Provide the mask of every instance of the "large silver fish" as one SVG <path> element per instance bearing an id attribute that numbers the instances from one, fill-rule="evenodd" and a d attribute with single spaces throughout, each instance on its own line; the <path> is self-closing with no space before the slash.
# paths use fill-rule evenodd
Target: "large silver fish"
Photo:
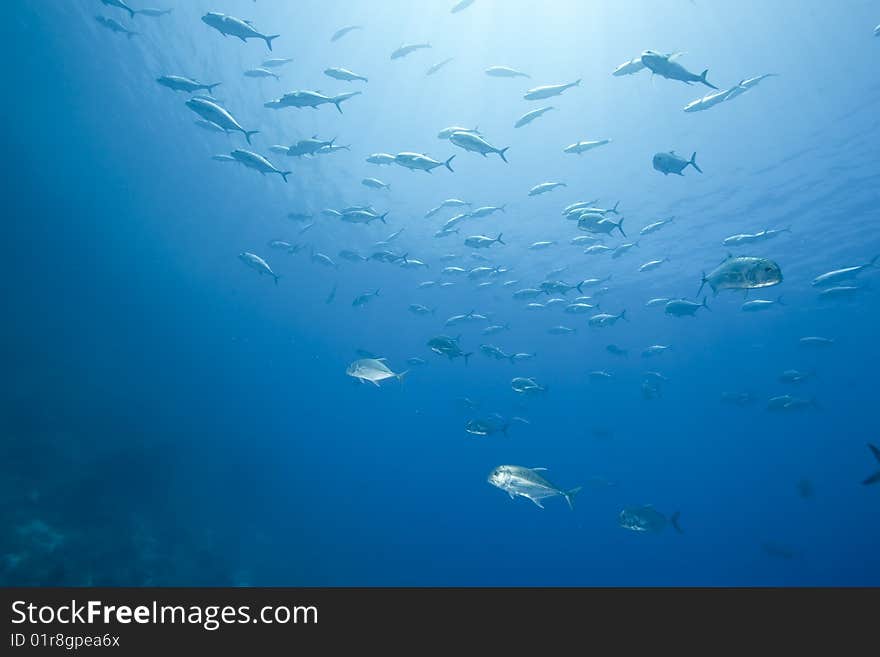
<path id="1" fill-rule="evenodd" d="M 543 509 L 542 500 L 550 497 L 563 496 L 572 510 L 574 509 L 573 503 L 575 495 L 580 491 L 582 487 L 576 487 L 569 490 L 561 489 L 542 476 L 539 472 L 546 471 L 546 468 L 530 468 L 513 465 L 499 465 L 488 475 L 488 482 L 506 492 L 513 499 L 520 496 L 530 500 L 539 507 Z"/>
<path id="2" fill-rule="evenodd" d="M 646 506 L 628 507 L 622 510 L 619 515 L 618 520 L 619 525 L 623 528 L 638 532 L 648 532 L 657 533 L 662 531 L 669 522 L 679 534 L 683 532 L 679 524 L 679 512 L 673 513 L 668 520 L 665 515 L 656 510 L 652 505 L 644 505 Z"/>
<path id="3" fill-rule="evenodd" d="M 700 289 L 697 294 L 698 297 L 705 284 L 709 284 L 715 295 L 719 290 L 730 289 L 738 289 L 745 290 L 769 287 L 780 284 L 783 280 L 783 274 L 778 264 L 771 260 L 764 258 L 743 256 L 735 257 L 728 255 L 723 262 L 708 274 L 703 274 Z"/>

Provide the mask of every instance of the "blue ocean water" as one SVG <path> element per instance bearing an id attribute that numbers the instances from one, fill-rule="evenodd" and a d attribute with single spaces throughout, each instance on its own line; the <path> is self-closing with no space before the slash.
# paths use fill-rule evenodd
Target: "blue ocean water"
<path id="1" fill-rule="evenodd" d="M 876 2 L 632 0 L 609 2 L 482 0 L 451 14 L 452 1 L 166 0 L 169 16 L 135 16 L 93 0 L 17 0 L 5 8 L 2 180 L 6 198 L 4 362 L 0 583 L 30 585 L 880 585 L 880 487 L 860 483 L 880 467 L 865 445 L 877 442 L 877 269 L 860 272 L 852 298 L 825 300 L 810 281 L 823 272 L 866 263 L 880 252 L 880 190 Z M 786 303 L 759 313 L 741 312 L 742 292 L 705 290 L 711 310 L 680 319 L 644 303 L 653 297 L 696 297 L 703 276 L 729 253 L 773 259 L 785 274 L 781 285 L 748 294 Z M 213 93 L 254 136 L 252 149 L 293 171 L 289 182 L 210 157 L 248 146 L 241 134 L 212 134 L 195 126 L 183 93 L 156 84 L 160 75 L 183 75 L 219 85 Z M 536 285 L 559 266 L 566 282 L 611 275 L 600 308 L 630 319 L 599 329 L 557 307 L 529 310 L 511 292 Z M 746 94 L 702 112 L 684 113 L 682 107 L 712 90 L 640 72 L 615 78 L 613 69 L 647 49 L 683 53 L 677 61 L 724 90 L 760 74 L 776 73 Z M 567 204 L 595 199 L 606 209 L 619 201 L 626 234 L 604 238 L 608 246 L 639 240 L 625 256 L 587 255 L 569 240 L 583 233 L 560 213 Z M 547 468 L 546 477 L 563 488 L 583 486 L 572 511 L 558 496 L 539 507 L 491 486 L 486 476 L 501 463 Z M 462 222 L 460 234 L 432 237 L 456 209 L 423 218 L 429 209 L 454 196 L 480 206 L 506 204 L 505 212 Z M 386 358 L 393 371 L 411 370 L 403 383 L 360 384 L 345 373 L 360 348 Z M 335 107 L 267 109 L 263 103 L 295 89 L 364 92 Z M 682 531 L 634 532 L 618 526 L 620 511 L 649 503 L 666 516 L 679 511 Z M 225 37 L 199 19 L 209 10 L 239 16 L 276 38 L 271 55 L 263 41 Z M 365 254 L 399 228 L 405 230 L 387 248 L 430 264 L 425 270 L 338 258 L 344 248 Z M 453 164 L 429 174 L 364 162 L 371 153 L 416 151 Z M 436 134 L 451 125 L 476 128 L 510 160 L 466 152 Z M 351 149 L 295 159 L 268 150 L 316 135 Z M 696 158 L 703 173 L 663 176 L 651 166 L 653 154 L 672 150 Z M 368 204 L 387 214 L 387 224 L 350 225 L 320 210 Z M 488 265 L 510 269 L 487 287 L 440 270 Z M 458 335 L 470 362 L 435 355 L 425 344 L 438 334 Z M 468 435 L 465 423 L 497 414 L 513 420 L 507 435 Z M 511 329 L 486 338 L 483 321 L 446 329 L 445 318 L 473 310 Z M 750 246 L 725 247 L 727 236 L 790 227 L 791 232 Z M 294 58 L 273 80 L 243 76 L 269 56 Z M 243 250 L 263 256 L 281 277 L 277 285 L 241 264 Z M 548 100 L 524 101 L 528 88 L 580 80 L 580 85 Z M 514 364 L 485 357 L 478 346 L 489 343 L 536 357 Z M 465 236 L 501 232 L 504 240 L 472 258 Z M 806 409 L 768 411 L 768 399 L 785 393 L 812 402 Z M 532 377 L 548 391 L 524 398 L 510 388 L 514 376 Z M 561 152 L 571 142 L 606 138 L 612 142 L 579 156 Z M 329 66 L 350 68 L 370 81 L 345 83 L 323 74 Z M 491 78 L 482 72 L 495 64 L 526 71 L 531 78 Z M 520 129 L 512 126 L 521 114 L 547 104 L 557 108 Z M 647 369 L 667 377 L 653 399 L 642 393 Z M 798 344 L 803 336 L 831 337 L 831 347 L 811 350 Z M 137 36 L 113 33 L 94 19 L 111 16 Z M 400 44 L 425 42 L 433 46 L 391 61 Z M 266 246 L 273 238 L 304 245 L 296 255 Z M 639 228 L 674 214 L 675 222 L 641 238 Z M 527 190 L 547 180 L 568 185 L 532 198 Z M 288 212 L 311 212 L 315 225 L 304 233 Z M 812 374 L 801 384 L 779 382 L 789 368 Z M 311 248 L 339 262 L 336 270 L 311 261 Z M 673 346 L 651 360 L 639 354 L 652 343 Z M 749 393 L 744 405 L 721 402 L 724 392 Z M 380 295 L 358 309 L 351 300 L 378 287 Z M 390 191 L 367 189 L 365 176 L 391 183 Z M 437 310 L 424 318 L 407 311 L 416 302 Z M 331 42 L 334 31 L 355 23 L 364 27 Z M 639 264 L 668 257 L 654 272 L 639 272 Z M 559 324 L 578 328 L 572 336 L 547 333 Z M 557 243 L 539 252 L 526 247 L 542 239 Z M 450 287 L 419 288 L 427 280 L 455 282 Z M 432 76 L 425 70 L 450 56 L 454 59 Z M 606 351 L 611 343 L 629 350 L 625 358 Z"/>

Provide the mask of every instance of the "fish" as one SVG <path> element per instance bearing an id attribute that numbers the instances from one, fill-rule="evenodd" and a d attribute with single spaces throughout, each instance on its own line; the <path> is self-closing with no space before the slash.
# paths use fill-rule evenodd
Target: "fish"
<path id="1" fill-rule="evenodd" d="M 369 177 L 370 178 L 365 178 L 361 181 L 362 185 L 372 188 L 377 189 L 390 189 L 390 184 L 384 182 L 378 179 Z"/>
<path id="2" fill-rule="evenodd" d="M 424 366 L 428 364 L 426 360 L 425 360 L 420 357 L 410 357 L 406 359 L 407 364 L 414 366 Z"/>
<path id="3" fill-rule="evenodd" d="M 484 70 L 486 75 L 493 77 L 515 78 L 517 77 L 530 78 L 530 75 L 507 66 L 492 66 Z"/>
<path id="4" fill-rule="evenodd" d="M 734 88 L 716 91 L 690 102 L 683 108 L 684 112 L 690 113 L 707 110 L 725 101 L 735 97 L 733 92 Z"/>
<path id="5" fill-rule="evenodd" d="M 756 312 L 766 310 L 775 306 L 783 306 L 787 305 L 783 301 L 783 297 L 779 296 L 776 300 L 754 299 L 743 303 L 740 309 L 745 312 Z"/>
<path id="6" fill-rule="evenodd" d="M 548 329 L 548 333 L 552 335 L 564 335 L 576 333 L 578 329 L 567 327 L 562 325 L 558 325 Z"/>
<path id="7" fill-rule="evenodd" d="M 460 12 L 474 4 L 474 0 L 460 0 L 450 9 L 450 13 L 456 13 Z"/>
<path id="8" fill-rule="evenodd" d="M 230 155 L 223 154 L 212 155 L 211 159 L 215 161 L 230 162 L 238 162 L 235 158 Z"/>
<path id="9" fill-rule="evenodd" d="M 667 302 L 665 306 L 665 313 L 670 315 L 679 317 L 688 316 L 695 316 L 696 312 L 701 308 L 710 309 L 707 303 L 706 297 L 704 297 L 702 304 L 700 304 L 683 299 L 674 299 Z"/>
<path id="10" fill-rule="evenodd" d="M 142 8 L 144 9 L 135 10 L 135 14 L 139 15 L 143 15 L 151 17 L 160 17 L 172 13 L 173 8 L 164 9 L 152 8 Z"/>
<path id="11" fill-rule="evenodd" d="M 208 12 L 200 19 L 205 23 L 218 31 L 224 36 L 232 36 L 237 37 L 244 42 L 250 38 L 256 38 L 264 40 L 269 50 L 272 51 L 272 41 L 280 36 L 279 34 L 271 35 L 265 35 L 256 30 L 251 22 L 217 12 Z"/>
<path id="12" fill-rule="evenodd" d="M 491 238 L 483 235 L 471 236 L 465 239 L 465 245 L 472 248 L 487 248 L 496 242 L 503 245 L 506 243 L 501 240 L 502 234 L 500 232 L 496 238 Z"/>
<path id="13" fill-rule="evenodd" d="M 599 140 L 578 141 L 562 149 L 564 153 L 580 155 L 588 151 L 610 143 L 611 143 L 612 139 L 601 139 Z"/>
<path id="14" fill-rule="evenodd" d="M 338 269 L 338 265 L 328 256 L 322 253 L 316 252 L 312 252 L 310 258 L 311 262 L 336 269 Z"/>
<path id="15" fill-rule="evenodd" d="M 333 146 L 335 139 L 328 140 L 320 139 L 314 134 L 311 138 L 303 139 L 296 142 L 288 147 L 286 154 L 291 157 L 301 157 L 307 155 L 313 155 L 326 146 Z"/>
<path id="16" fill-rule="evenodd" d="M 467 151 L 479 153 L 485 157 L 490 153 L 495 153 L 499 155 L 504 162 L 508 162 L 505 154 L 509 147 L 499 149 L 490 144 L 480 136 L 474 133 L 468 132 L 454 132 L 449 136 L 449 141 L 455 145 Z"/>
<path id="17" fill-rule="evenodd" d="M 666 55 L 653 51 L 647 50 L 642 53 L 641 58 L 642 63 L 654 74 L 667 79 L 677 80 L 689 84 L 692 82 L 698 82 L 716 90 L 719 89 L 707 80 L 708 69 L 704 70 L 699 76 L 687 70 L 680 64 L 675 61 L 673 55 Z"/>
<path id="18" fill-rule="evenodd" d="M 419 44 L 413 44 L 401 45 L 400 47 L 393 51 L 390 57 L 391 60 L 399 59 L 405 57 L 415 51 L 422 49 L 428 49 L 432 47 L 429 43 L 423 43 Z"/>
<path id="19" fill-rule="evenodd" d="M 214 88 L 222 83 L 205 84 L 184 76 L 170 75 L 157 77 L 156 82 L 159 84 L 175 91 L 185 91 L 190 93 L 200 90 L 205 90 L 211 93 Z"/>
<path id="20" fill-rule="evenodd" d="M 481 135 L 478 127 L 469 128 L 458 126 L 450 126 L 438 132 L 437 137 L 439 139 L 449 139 L 453 133 L 459 132 L 472 133 L 472 134 Z"/>
<path id="21" fill-rule="evenodd" d="M 274 109 L 278 109 L 292 107 L 298 108 L 307 107 L 316 108 L 321 105 L 326 104 L 334 104 L 340 114 L 342 114 L 341 103 L 346 100 L 362 93 L 359 91 L 343 93 L 336 96 L 328 96 L 317 91 L 303 90 L 296 90 L 285 94 L 279 98 L 264 103 L 264 107 Z"/>
<path id="22" fill-rule="evenodd" d="M 721 290 L 729 289 L 740 290 L 758 289 L 774 286 L 782 283 L 783 279 L 782 271 L 778 264 L 766 258 L 743 256 L 735 257 L 729 254 L 717 267 L 708 274 L 703 273 L 698 297 L 704 285 L 709 284 L 715 295 Z"/>
<path id="23" fill-rule="evenodd" d="M 514 124 L 514 128 L 520 128 L 530 123 L 547 112 L 556 109 L 554 106 L 547 106 L 533 110 L 532 110 L 522 115 Z"/>
<path id="24" fill-rule="evenodd" d="M 450 57 L 435 64 L 428 68 L 425 75 L 430 76 L 435 74 L 442 68 L 454 60 L 454 58 Z"/>
<path id="25" fill-rule="evenodd" d="M 594 304 L 584 303 L 573 303 L 564 307 L 563 310 L 565 313 L 572 314 L 585 314 L 590 312 L 598 308 L 598 306 Z"/>
<path id="26" fill-rule="evenodd" d="M 228 134 L 228 133 L 225 129 L 210 121 L 203 119 L 194 119 L 194 124 L 210 132 Z"/>
<path id="27" fill-rule="evenodd" d="M 622 348 L 614 344 L 610 344 L 606 346 L 606 350 L 613 355 L 624 357 L 628 356 L 628 350 Z"/>
<path id="28" fill-rule="evenodd" d="M 563 182 L 544 182 L 546 183 L 541 183 L 531 188 L 528 193 L 529 196 L 535 196 L 546 193 L 555 189 L 558 187 L 567 187 L 567 184 Z"/>
<path id="29" fill-rule="evenodd" d="M 334 32 L 330 39 L 331 42 L 335 42 L 347 34 L 353 31 L 363 29 L 363 27 L 359 25 L 350 25 L 341 28 Z"/>
<path id="30" fill-rule="evenodd" d="M 360 295 L 355 298 L 352 303 L 352 307 L 362 307 L 366 305 L 372 298 L 379 296 L 380 289 L 376 289 L 374 292 L 366 293 Z"/>
<path id="31" fill-rule="evenodd" d="M 505 204 L 500 206 L 484 206 L 470 212 L 470 218 L 480 218 L 499 212 L 506 213 Z"/>
<path id="32" fill-rule="evenodd" d="M 252 69 L 246 70 L 243 74 L 244 76 L 254 78 L 266 78 L 271 77 L 277 80 L 280 80 L 280 76 L 273 72 L 269 70 L 264 68 L 259 67 Z"/>
<path id="33" fill-rule="evenodd" d="M 649 271 L 655 269 L 661 265 L 669 260 L 668 258 L 663 258 L 658 260 L 652 260 L 642 264 L 639 268 L 639 271 L 642 272 Z"/>
<path id="34" fill-rule="evenodd" d="M 834 339 L 817 336 L 807 336 L 799 339 L 799 343 L 801 346 L 814 348 L 817 347 L 828 347 L 834 344 Z"/>
<path id="35" fill-rule="evenodd" d="M 610 235 L 613 230 L 618 230 L 623 237 L 627 237 L 622 227 L 624 220 L 622 216 L 619 221 L 615 222 L 610 219 L 601 219 L 597 221 L 589 220 L 582 217 L 578 222 L 578 228 L 595 234 L 606 234 Z"/>
<path id="36" fill-rule="evenodd" d="M 878 470 L 872 474 L 862 481 L 862 485 L 871 485 L 880 482 L 880 470 Z M 877 462 L 880 463 L 880 449 L 876 446 L 872 444 L 868 444 L 868 447 Z"/>
<path id="37" fill-rule="evenodd" d="M 367 210 L 352 210 L 354 211 L 343 213 L 340 218 L 344 221 L 350 223 L 359 223 L 368 224 L 375 220 L 380 220 L 383 224 L 386 223 L 385 217 L 387 216 L 388 212 L 380 215 Z"/>
<path id="38" fill-rule="evenodd" d="M 339 67 L 331 67 L 324 70 L 324 74 L 332 78 L 339 80 L 352 82 L 353 81 L 359 81 L 368 82 L 368 78 L 364 76 L 355 73 L 347 69 Z"/>
<path id="39" fill-rule="evenodd" d="M 520 352 L 512 354 L 510 358 L 512 362 L 516 362 L 524 360 L 529 360 L 535 357 L 535 353 L 526 353 Z"/>
<path id="40" fill-rule="evenodd" d="M 846 285 L 842 286 L 835 286 L 823 290 L 819 293 L 819 297 L 825 299 L 848 298 L 860 293 L 864 288 L 857 286 Z"/>
<path id="41" fill-rule="evenodd" d="M 612 73 L 613 76 L 618 77 L 633 74 L 645 69 L 645 65 L 642 61 L 641 56 L 639 56 L 616 67 Z"/>
<path id="42" fill-rule="evenodd" d="M 808 380 L 814 376 L 816 372 L 809 372 L 805 373 L 794 369 L 790 369 L 783 372 L 777 379 L 782 383 L 799 384 Z"/>
<path id="43" fill-rule="evenodd" d="M 622 319 L 626 320 L 625 309 L 617 315 L 614 315 L 606 313 L 602 313 L 592 316 L 588 321 L 588 325 L 595 327 L 613 326 L 618 320 Z"/>
<path id="44" fill-rule="evenodd" d="M 264 259 L 250 252 L 241 252 L 238 257 L 244 264 L 258 272 L 260 275 L 267 274 L 273 277 L 276 286 L 280 277 L 280 276 L 275 273 Z"/>
<path id="45" fill-rule="evenodd" d="M 670 217 L 670 218 L 657 221 L 647 225 L 640 230 L 640 235 L 646 235 L 655 232 L 659 230 L 663 227 L 673 222 L 675 217 Z"/>
<path id="46" fill-rule="evenodd" d="M 652 345 L 643 350 L 642 355 L 644 357 L 651 357 L 662 354 L 672 348 L 668 345 Z"/>
<path id="47" fill-rule="evenodd" d="M 580 86 L 581 78 L 571 83 L 554 85 L 546 85 L 537 87 L 529 90 L 524 94 L 523 98 L 527 100 L 535 100 L 542 99 L 562 94 L 565 91 L 573 87 Z"/>
<path id="48" fill-rule="evenodd" d="M 287 176 L 291 174 L 291 171 L 283 171 L 277 168 L 263 156 L 248 150 L 242 149 L 234 149 L 230 155 L 242 164 L 263 174 L 268 173 L 278 173 L 287 183 Z"/>
<path id="49" fill-rule="evenodd" d="M 444 162 L 437 161 L 427 155 L 411 152 L 400 152 L 395 157 L 395 163 L 405 168 L 413 170 L 421 170 L 430 173 L 436 168 L 440 166 L 445 166 L 450 172 L 454 172 L 451 166 L 451 161 L 456 157 L 453 155 Z"/>
<path id="50" fill-rule="evenodd" d="M 532 378 L 524 377 L 516 377 L 511 380 L 511 386 L 514 391 L 520 394 L 532 395 L 547 392 L 547 387 L 539 384 Z"/>
<path id="51" fill-rule="evenodd" d="M 328 295 L 325 300 L 325 304 L 330 304 L 335 300 L 338 284 L 334 282 L 334 286 Z"/>
<path id="52" fill-rule="evenodd" d="M 511 499 L 518 497 L 524 497 L 543 509 L 542 500 L 552 497 L 559 496 L 564 498 L 573 511 L 575 497 L 581 490 L 580 486 L 567 490 L 559 488 L 546 479 L 541 473 L 546 471 L 546 468 L 530 468 L 513 465 L 500 465 L 492 470 L 488 477 L 488 483 L 508 493 Z"/>
<path id="53" fill-rule="evenodd" d="M 277 68 L 285 65 L 293 61 L 293 58 L 269 58 L 262 61 L 262 67 L 267 68 Z"/>
<path id="54" fill-rule="evenodd" d="M 411 313 L 418 315 L 427 315 L 429 314 L 433 316 L 436 312 L 436 308 L 429 308 L 426 306 L 419 304 L 410 304 L 408 308 Z"/>
<path id="55" fill-rule="evenodd" d="M 684 176 L 682 172 L 687 166 L 691 166 L 699 172 L 703 173 L 695 160 L 696 152 L 693 153 L 690 160 L 686 160 L 682 157 L 676 154 L 674 150 L 667 152 L 661 152 L 657 153 L 653 156 L 652 163 L 654 169 L 666 175 L 672 173 L 680 176 Z"/>
<path id="56" fill-rule="evenodd" d="M 115 19 L 102 16 L 96 16 L 95 20 L 104 27 L 114 32 L 125 34 L 129 38 L 139 34 L 138 32 L 132 31 L 126 28 Z"/>
<path id="57" fill-rule="evenodd" d="M 768 402 L 766 410 L 773 411 L 791 411 L 802 410 L 810 408 L 816 408 L 817 405 L 814 399 L 805 399 L 794 397 L 791 395 L 782 395 L 771 398 Z"/>
<path id="58" fill-rule="evenodd" d="M 818 276 L 811 281 L 812 287 L 820 287 L 833 286 L 842 281 L 853 279 L 862 272 L 869 269 L 877 268 L 880 255 L 877 255 L 865 264 L 847 267 L 827 272 Z"/>
<path id="59" fill-rule="evenodd" d="M 606 371 L 593 371 L 588 374 L 592 379 L 599 380 L 603 380 L 612 379 L 613 375 Z"/>
<path id="60" fill-rule="evenodd" d="M 723 245 L 728 246 L 735 246 L 760 242 L 765 241 L 786 232 L 791 232 L 791 227 L 781 229 L 767 229 L 753 234 L 743 233 L 730 236 L 726 238 L 722 241 Z"/>
<path id="61" fill-rule="evenodd" d="M 481 333 L 484 335 L 490 335 L 498 333 L 504 331 L 510 331 L 510 323 L 506 323 L 502 325 L 491 325 L 483 329 Z"/>
<path id="62" fill-rule="evenodd" d="M 633 248 L 638 247 L 639 243 L 635 242 L 636 243 L 628 243 L 622 244 L 618 246 L 612 251 L 611 256 L 612 259 L 616 259 L 624 255 Z"/>
<path id="63" fill-rule="evenodd" d="M 745 93 L 759 84 L 760 82 L 769 77 L 775 77 L 779 75 L 774 73 L 770 73 L 757 76 L 753 78 L 745 79 L 741 80 L 736 86 L 730 88 L 727 92 L 727 96 L 726 100 L 730 100 Z"/>
<path id="64" fill-rule="evenodd" d="M 444 335 L 440 335 L 433 338 L 428 341 L 427 345 L 435 354 L 447 356 L 451 361 L 458 357 L 463 357 L 466 366 L 472 352 L 465 353 L 461 349 L 459 345 L 460 336 L 453 338 Z"/>
<path id="65" fill-rule="evenodd" d="M 479 346 L 480 352 L 489 357 L 498 360 L 509 360 L 511 357 L 498 347 L 490 344 L 483 344 Z"/>
<path id="66" fill-rule="evenodd" d="M 680 512 L 674 512 L 668 520 L 665 515 L 656 510 L 652 505 L 643 505 L 645 506 L 628 507 L 622 510 L 618 517 L 618 523 L 621 527 L 632 531 L 641 532 L 659 533 L 670 523 L 679 535 L 683 533 L 679 523 Z"/>
<path id="67" fill-rule="evenodd" d="M 358 380 L 362 383 L 369 382 L 378 387 L 380 382 L 386 380 L 394 378 L 402 382 L 408 371 L 397 373 L 393 372 L 388 366 L 385 358 L 362 358 L 351 363 L 346 370 L 346 374 Z"/>
<path id="68" fill-rule="evenodd" d="M 390 154 L 384 153 L 374 153 L 366 158 L 366 162 L 373 164 L 380 165 L 389 165 L 395 163 L 395 156 Z"/>
<path id="69" fill-rule="evenodd" d="M 102 4 L 109 7 L 113 7 L 125 10 L 125 11 L 129 12 L 130 18 L 134 18 L 137 12 L 124 2 L 124 0 L 101 0 Z"/>
<path id="70" fill-rule="evenodd" d="M 260 132 L 256 130 L 250 131 L 245 130 L 233 116 L 225 109 L 216 103 L 202 98 L 192 98 L 186 101 L 186 106 L 205 120 L 215 124 L 227 131 L 237 131 L 243 133 L 248 143 L 251 144 L 251 136 Z"/>
<path id="71" fill-rule="evenodd" d="M 499 417 L 493 418 L 487 419 L 477 419 L 469 420 L 465 426 L 465 431 L 470 434 L 483 437 L 492 435 L 500 432 L 508 436 L 509 424 Z"/>

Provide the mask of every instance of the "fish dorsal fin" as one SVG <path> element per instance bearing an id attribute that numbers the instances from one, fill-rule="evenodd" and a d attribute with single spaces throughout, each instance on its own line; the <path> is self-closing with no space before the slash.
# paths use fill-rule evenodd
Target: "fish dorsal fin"
<path id="1" fill-rule="evenodd" d="M 672 155 L 676 155 L 675 151 L 673 150 L 672 150 L 668 152 Z"/>
<path id="2" fill-rule="evenodd" d="M 387 358 L 383 357 L 379 358 L 374 359 L 376 360 L 383 363 L 387 362 Z"/>

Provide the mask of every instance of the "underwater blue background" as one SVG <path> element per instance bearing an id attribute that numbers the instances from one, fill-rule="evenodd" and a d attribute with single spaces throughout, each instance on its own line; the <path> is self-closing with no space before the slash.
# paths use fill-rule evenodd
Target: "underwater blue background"
<path id="1" fill-rule="evenodd" d="M 0 583 L 33 585 L 880 585 L 880 487 L 860 483 L 879 467 L 865 446 L 877 442 L 878 306 L 876 269 L 856 279 L 866 288 L 850 301 L 822 301 L 809 281 L 825 271 L 866 262 L 880 253 L 880 91 L 876 2 L 758 1 L 489 2 L 450 15 L 451 2 L 168 0 L 170 16 L 135 18 L 91 0 L 17 0 L 5 8 L 3 51 L 4 314 L 0 534 Z M 566 281 L 613 274 L 601 307 L 632 320 L 598 330 L 556 308 L 530 313 L 499 283 L 483 290 L 465 278 L 448 288 L 418 289 L 446 264 L 473 266 L 462 237 L 501 231 L 507 244 L 482 252 L 528 287 L 562 264 Z M 748 298 L 784 298 L 786 306 L 755 314 L 741 313 L 742 293 L 722 292 L 693 318 L 674 318 L 644 304 L 650 297 L 695 297 L 702 275 L 725 257 L 724 236 L 790 226 L 792 232 L 734 253 L 773 258 L 785 272 L 783 284 Z M 253 148 L 294 171 L 288 182 L 209 158 L 246 145 L 241 134 L 212 135 L 196 127 L 184 94 L 160 87 L 154 78 L 170 73 L 223 84 L 214 92 L 247 129 L 259 129 Z M 677 220 L 616 261 L 567 244 L 579 231 L 559 214 L 567 203 L 596 198 L 607 207 L 619 200 L 627 234 L 670 214 Z M 743 96 L 699 114 L 681 110 L 708 89 L 641 74 L 612 78 L 612 69 L 646 49 L 687 52 L 679 61 L 724 89 L 759 73 L 779 73 Z M 561 499 L 547 500 L 543 511 L 487 484 L 488 471 L 502 463 L 541 467 L 561 487 L 585 486 L 572 512 Z M 265 246 L 271 238 L 303 243 L 334 257 L 343 248 L 363 251 L 403 226 L 393 246 L 432 265 L 418 272 L 379 262 L 342 263 L 336 271 Z M 269 55 L 263 41 L 225 38 L 199 20 L 207 10 L 245 17 L 276 38 L 271 56 L 294 57 L 274 81 L 241 76 Z M 344 374 L 359 347 L 387 357 L 396 372 L 414 355 L 428 360 L 401 384 L 362 385 Z M 424 343 L 434 335 L 460 332 L 465 352 L 487 342 L 538 356 L 513 366 L 475 353 L 468 365 L 432 354 Z M 464 223 L 461 236 L 432 238 L 452 211 L 425 220 L 425 211 L 452 196 L 483 205 L 507 204 L 507 212 Z M 643 504 L 680 514 L 684 533 L 637 534 L 617 526 L 620 509 Z M 265 110 L 262 103 L 294 89 L 363 90 L 342 108 Z M 477 126 L 495 146 L 510 146 L 507 163 L 460 150 L 435 135 L 447 125 Z M 363 162 L 376 152 L 420 151 L 454 164 L 430 175 Z M 352 148 L 316 158 L 284 158 L 267 149 L 316 134 Z M 321 209 L 368 203 L 388 212 L 388 224 L 352 225 L 319 214 Z M 663 176 L 650 167 L 653 153 L 696 153 L 704 175 Z M 475 437 L 464 432 L 465 421 L 494 412 L 528 418 L 505 435 Z M 486 339 L 476 324 L 445 330 L 444 318 L 473 309 L 512 329 Z M 766 399 L 786 393 L 817 400 L 818 408 L 780 414 L 766 411 Z M 258 252 L 282 276 L 277 286 L 238 262 L 240 251 Z M 523 101 L 526 89 L 583 78 L 581 85 L 547 101 Z M 550 388 L 541 398 L 522 399 L 509 387 L 512 376 L 531 376 Z M 644 399 L 639 387 L 647 368 L 670 378 L 658 399 Z M 321 72 L 339 65 L 370 77 L 367 84 L 334 81 Z M 572 141 L 612 138 L 612 143 L 580 156 L 561 153 Z M 130 39 L 102 28 L 93 16 L 109 15 L 140 34 Z M 531 79 L 495 79 L 482 74 L 492 64 L 530 72 Z M 519 130 L 512 124 L 523 112 L 548 104 L 558 108 Z M 787 368 L 817 373 L 794 390 L 776 379 Z M 401 44 L 426 41 L 434 47 L 392 62 L 388 55 Z M 749 391 L 757 401 L 744 407 L 720 403 L 723 391 Z M 318 223 L 300 238 L 290 211 L 309 211 Z M 811 334 L 835 339 L 826 350 L 806 351 L 797 340 Z M 553 179 L 569 186 L 530 199 L 529 187 Z M 638 355 L 649 344 L 672 344 L 672 351 L 649 362 Z M 363 308 L 351 307 L 353 297 L 379 287 L 381 295 Z M 417 317 L 406 310 L 412 302 L 437 308 L 436 317 Z M 389 191 L 372 191 L 359 183 L 370 175 L 392 184 Z M 652 273 L 638 273 L 639 263 L 666 256 L 671 260 Z M 556 323 L 579 327 L 576 336 L 547 335 Z M 346 24 L 365 25 L 334 43 L 329 35 Z M 559 242 L 544 252 L 525 249 L 537 239 Z M 631 350 L 626 359 L 605 352 L 609 342 Z M 432 77 L 425 70 L 448 56 L 456 59 Z M 593 369 L 614 372 L 613 381 L 590 380 Z M 806 478 L 816 493 L 802 498 L 797 483 Z M 480 402 L 472 412 L 455 403 L 462 396 Z M 618 485 L 588 486 L 595 476 Z"/>

